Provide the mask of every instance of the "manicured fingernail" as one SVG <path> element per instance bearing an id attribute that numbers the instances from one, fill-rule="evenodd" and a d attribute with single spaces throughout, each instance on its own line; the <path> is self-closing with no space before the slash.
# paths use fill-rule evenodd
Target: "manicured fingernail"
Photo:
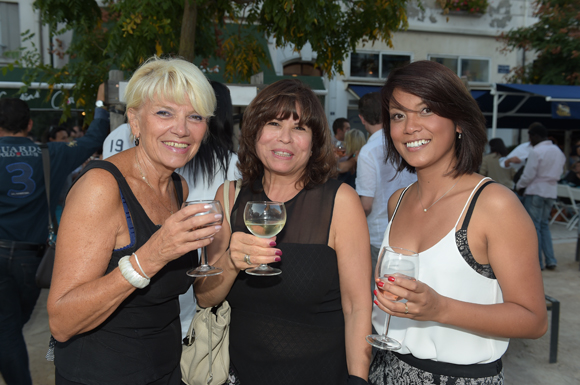
<path id="1" fill-rule="evenodd" d="M 380 281 L 377 283 L 377 286 L 382 288 L 384 286 L 384 282 Z"/>
<path id="2" fill-rule="evenodd" d="M 372 301 L 378 306 L 379 304 L 377 300 Z"/>
<path id="3" fill-rule="evenodd" d="M 281 260 L 281 258 L 280 257 L 276 257 L 275 260 L 275 262 L 280 262 Z"/>
<path id="4" fill-rule="evenodd" d="M 377 290 L 374 290 L 373 292 L 376 297 L 377 295 Z"/>
<path id="5" fill-rule="evenodd" d="M 281 256 L 282 255 L 282 251 L 280 250 L 276 250 L 276 253 L 274 254 Z"/>
<path id="6" fill-rule="evenodd" d="M 276 242 L 272 241 L 272 243 L 271 241 L 269 245 L 273 247 L 276 246 Z"/>
<path id="7" fill-rule="evenodd" d="M 216 231 L 218 231 L 223 227 L 220 225 L 216 225 L 215 228 Z"/>
<path id="8" fill-rule="evenodd" d="M 395 277 L 391 276 L 389 276 L 388 279 L 388 281 L 393 282 L 395 281 Z"/>
<path id="9" fill-rule="evenodd" d="M 208 204 L 204 205 L 205 210 L 206 209 L 208 209 L 212 208 L 212 206 Z"/>
<path id="10" fill-rule="evenodd" d="M 217 219 L 221 219 L 222 218 L 222 214 L 216 214 L 215 217 Z"/>

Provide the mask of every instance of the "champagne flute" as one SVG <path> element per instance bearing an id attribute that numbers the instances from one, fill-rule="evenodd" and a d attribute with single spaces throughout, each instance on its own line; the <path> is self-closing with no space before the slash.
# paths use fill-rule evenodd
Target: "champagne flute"
<path id="1" fill-rule="evenodd" d="M 261 238 L 270 238 L 278 234 L 284 227 L 286 220 L 286 212 L 284 203 L 280 202 L 260 201 L 250 201 L 246 203 L 244 214 L 244 222 L 249 231 L 254 235 Z M 280 269 L 273 268 L 265 264 L 260 264 L 258 267 L 244 270 L 250 275 L 265 276 L 277 275 L 281 273 Z"/>
<path id="2" fill-rule="evenodd" d="M 220 202 L 216 200 L 196 200 L 184 202 L 184 206 L 201 204 L 210 207 L 205 211 L 195 214 L 195 216 L 222 214 L 222 217 L 204 226 L 204 228 L 219 225 L 221 225 L 223 220 L 223 210 Z M 203 277 L 221 274 L 224 271 L 220 268 L 209 265 L 207 261 L 207 255 L 206 248 L 205 245 L 202 249 L 202 264 L 196 268 L 189 270 L 186 274 L 192 277 Z M 213 234 L 205 237 L 199 239 L 206 239 L 216 234 Z"/>
<path id="3" fill-rule="evenodd" d="M 419 269 L 419 256 L 416 252 L 396 247 L 385 246 L 381 250 L 375 271 L 375 279 L 377 278 L 388 285 L 388 277 L 393 276 L 398 278 L 415 279 L 418 277 Z M 400 342 L 387 336 L 391 315 L 387 313 L 385 321 L 384 331 L 383 335 L 375 334 L 365 337 L 368 343 L 380 349 L 393 350 L 399 350 L 401 346 Z M 405 299 L 389 293 L 385 291 L 392 301 L 400 301 Z"/>

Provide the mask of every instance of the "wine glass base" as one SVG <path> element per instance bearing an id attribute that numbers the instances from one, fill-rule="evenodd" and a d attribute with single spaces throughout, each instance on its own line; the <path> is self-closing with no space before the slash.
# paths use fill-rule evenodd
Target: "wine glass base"
<path id="1" fill-rule="evenodd" d="M 399 342 L 395 340 L 384 335 L 378 335 L 369 335 L 366 337 L 366 341 L 373 346 L 379 349 L 386 350 L 400 350 L 402 346 Z"/>
<path id="2" fill-rule="evenodd" d="M 267 265 L 260 265 L 259 267 L 248 269 L 245 270 L 246 273 L 250 275 L 259 276 L 273 276 L 281 274 L 283 272 L 279 269 L 273 268 Z"/>
<path id="3" fill-rule="evenodd" d="M 191 277 L 202 277 L 218 275 L 222 273 L 224 271 L 220 268 L 219 268 L 212 266 L 206 265 L 202 265 L 198 267 L 187 272 L 186 274 Z"/>

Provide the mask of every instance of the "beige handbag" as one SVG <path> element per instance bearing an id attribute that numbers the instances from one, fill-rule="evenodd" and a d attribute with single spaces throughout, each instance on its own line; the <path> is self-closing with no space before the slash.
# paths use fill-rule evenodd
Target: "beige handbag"
<path id="1" fill-rule="evenodd" d="M 222 385 L 228 380 L 230 362 L 229 357 L 229 337 L 230 309 L 228 302 L 224 301 L 219 307 L 202 309 L 198 306 L 186 337 L 187 343 L 183 347 L 180 366 L 182 375 L 182 381 L 188 385 Z M 213 309 L 217 309 L 214 315 Z M 209 345 L 213 348 L 208 349 Z"/>
<path id="2" fill-rule="evenodd" d="M 228 380 L 230 363 L 229 356 L 229 326 L 231 309 L 227 301 L 223 301 L 218 307 L 202 309 L 198 306 L 194 317 L 190 325 L 186 338 L 187 343 L 183 347 L 180 364 L 182 377 L 182 381 L 188 385 L 222 385 Z M 229 197 L 229 182 L 227 179 L 224 183 L 224 212 L 229 225 L 230 220 Z M 234 201 L 238 196 L 241 186 L 241 180 L 237 180 Z"/>

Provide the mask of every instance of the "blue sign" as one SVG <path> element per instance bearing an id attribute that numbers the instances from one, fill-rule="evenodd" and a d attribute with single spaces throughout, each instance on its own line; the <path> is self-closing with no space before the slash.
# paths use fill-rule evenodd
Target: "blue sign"
<path id="1" fill-rule="evenodd" d="M 509 74 L 510 72 L 510 66 L 508 65 L 498 65 L 498 73 L 501 74 Z"/>

